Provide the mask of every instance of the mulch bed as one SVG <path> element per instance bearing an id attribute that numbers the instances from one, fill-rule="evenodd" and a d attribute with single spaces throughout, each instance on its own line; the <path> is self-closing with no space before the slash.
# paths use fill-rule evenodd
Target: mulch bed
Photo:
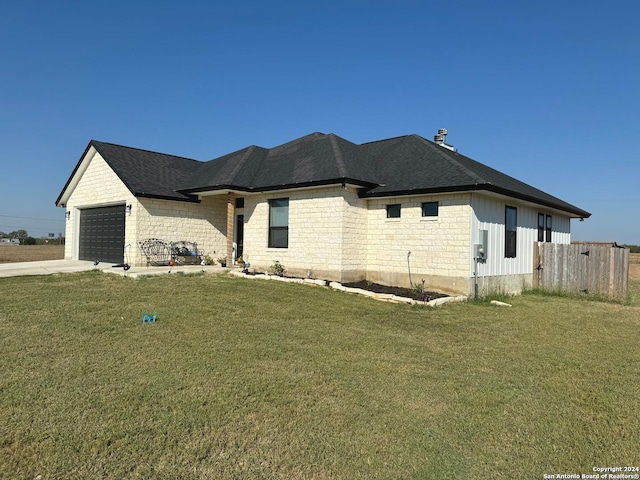
<path id="1" fill-rule="evenodd" d="M 389 294 L 393 294 L 397 296 L 405 297 L 420 301 L 428 301 L 439 298 L 447 297 L 447 295 L 437 292 L 428 291 L 420 292 L 414 289 L 390 286 L 387 286 L 375 283 L 363 281 L 352 283 L 348 283 L 342 284 L 346 287 L 357 288 L 370 291 L 377 293 Z"/>
<path id="2" fill-rule="evenodd" d="M 370 282 L 365 280 L 357 282 L 349 283 L 344 283 L 343 286 L 348 287 L 371 291 L 376 293 L 391 294 L 402 297 L 409 298 L 419 301 L 430 301 L 439 298 L 449 297 L 449 295 L 437 292 L 430 291 L 420 292 L 414 289 L 392 286 L 388 286 Z M 250 271 L 243 271 L 247 275 L 256 275 L 263 274 L 262 272 Z M 289 278 L 299 278 L 297 277 L 286 277 Z"/>

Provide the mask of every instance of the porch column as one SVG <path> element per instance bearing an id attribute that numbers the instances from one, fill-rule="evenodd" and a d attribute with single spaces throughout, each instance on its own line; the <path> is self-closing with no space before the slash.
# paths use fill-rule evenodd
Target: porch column
<path id="1" fill-rule="evenodd" d="M 228 192 L 227 197 L 227 218 L 226 241 L 226 251 L 227 265 L 230 266 L 233 264 L 233 245 L 234 231 L 235 209 L 235 194 L 232 192 Z"/>

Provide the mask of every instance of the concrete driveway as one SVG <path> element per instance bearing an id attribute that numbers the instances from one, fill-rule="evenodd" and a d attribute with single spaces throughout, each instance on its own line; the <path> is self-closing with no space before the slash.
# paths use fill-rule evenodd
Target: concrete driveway
<path id="1" fill-rule="evenodd" d="M 203 271 L 208 272 L 221 272 L 226 270 L 218 266 L 207 266 L 203 267 L 199 265 L 178 266 L 170 267 L 166 266 L 158 267 L 133 267 L 126 272 L 121 268 L 118 267 L 114 268 L 112 263 L 100 263 L 96 267 L 92 261 L 64 260 L 49 260 L 42 261 L 11 263 L 0 264 L 0 277 L 4 277 L 38 275 L 46 275 L 60 273 L 68 273 L 86 271 L 97 269 L 106 272 L 129 276 L 135 278 L 139 276 L 168 274 L 166 273 L 195 273 Z"/>
<path id="2" fill-rule="evenodd" d="M 57 273 L 64 273 L 77 272 L 91 270 L 95 268 L 93 262 L 87 261 L 61 260 L 47 260 L 45 261 L 22 262 L 12 263 L 6 263 L 0 264 L 0 277 L 22 276 L 35 275 L 45 275 Z"/>

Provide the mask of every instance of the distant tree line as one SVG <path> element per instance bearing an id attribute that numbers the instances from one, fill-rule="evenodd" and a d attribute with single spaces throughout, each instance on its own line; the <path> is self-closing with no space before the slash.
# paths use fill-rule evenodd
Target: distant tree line
<path id="1" fill-rule="evenodd" d="M 35 238 L 29 235 L 27 231 L 22 229 L 9 232 L 4 232 L 0 231 L 0 238 L 4 238 L 19 239 L 21 245 L 39 245 L 51 243 L 52 244 L 64 244 L 64 237 L 52 238 Z"/>
<path id="2" fill-rule="evenodd" d="M 0 230 L 0 238 L 17 238 L 22 240 L 23 239 L 28 237 L 29 236 L 26 230 L 21 229 L 19 230 L 13 231 L 8 233 L 2 232 Z"/>
<path id="3" fill-rule="evenodd" d="M 640 253 L 640 246 L 638 245 L 626 245 L 626 244 L 622 246 L 629 249 L 631 254 L 632 253 Z"/>

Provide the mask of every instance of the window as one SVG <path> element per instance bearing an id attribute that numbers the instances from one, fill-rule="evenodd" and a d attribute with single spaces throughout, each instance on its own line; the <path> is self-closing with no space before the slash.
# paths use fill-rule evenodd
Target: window
<path id="1" fill-rule="evenodd" d="M 541 213 L 538 213 L 538 242 L 544 242 L 545 232 L 545 215 Z"/>
<path id="2" fill-rule="evenodd" d="M 269 200 L 269 231 L 268 248 L 288 248 L 288 224 L 289 202 L 289 198 L 286 198 Z"/>
<path id="3" fill-rule="evenodd" d="M 400 218 L 401 216 L 401 204 L 390 204 L 386 206 L 387 218 Z"/>
<path id="4" fill-rule="evenodd" d="M 538 242 L 552 242 L 552 216 L 538 213 Z"/>
<path id="5" fill-rule="evenodd" d="M 423 202 L 422 205 L 422 217 L 437 217 L 438 215 L 438 202 Z"/>
<path id="6" fill-rule="evenodd" d="M 515 207 L 505 206 L 505 258 L 516 258 L 516 250 L 517 240 L 516 236 L 517 230 L 517 210 Z"/>
<path id="7" fill-rule="evenodd" d="M 546 242 L 551 242 L 552 234 L 552 216 L 547 214 L 546 219 Z"/>
<path id="8" fill-rule="evenodd" d="M 236 209 L 240 209 L 244 208 L 244 197 L 239 197 L 235 199 L 235 207 Z"/>

